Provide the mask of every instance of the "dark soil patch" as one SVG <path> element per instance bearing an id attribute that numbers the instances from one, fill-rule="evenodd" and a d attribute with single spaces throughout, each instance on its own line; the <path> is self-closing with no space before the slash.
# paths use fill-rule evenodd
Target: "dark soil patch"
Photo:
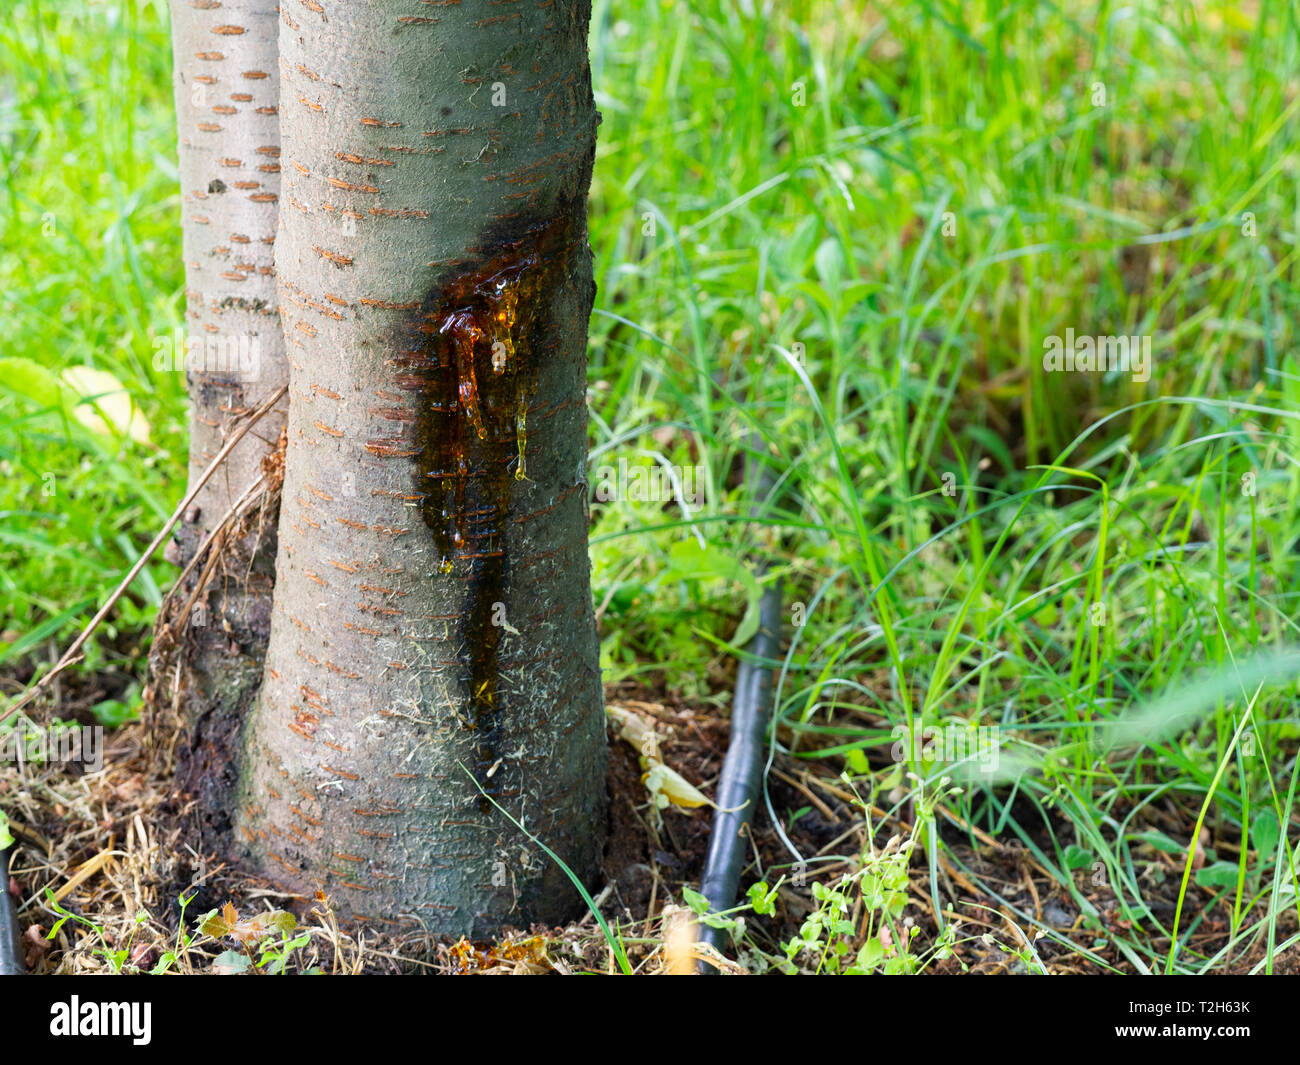
<path id="1" fill-rule="evenodd" d="M 166 740 L 137 723 L 110 733 L 104 772 L 88 775 L 35 765 L 0 771 L 0 806 L 10 815 L 16 838 L 9 884 L 18 901 L 30 968 L 35 973 L 108 971 L 107 950 L 128 949 L 128 968 L 148 970 L 175 947 L 182 924 L 180 896 L 187 896 L 183 927 L 192 933 L 197 915 L 231 904 L 242 918 L 276 907 L 294 910 L 313 937 L 294 965 L 328 972 L 613 971 L 610 953 L 591 915 L 565 928 L 530 928 L 498 944 L 457 944 L 416 933 L 380 933 L 338 928 L 326 899 L 295 899 L 196 849 L 182 833 L 186 803 L 164 771 Z M 924 948 L 939 934 L 934 895 L 961 920 L 961 944 L 952 957 L 929 966 L 929 972 L 1013 973 L 1027 971 L 1022 951 L 1028 941 L 1051 972 L 1134 971 L 1112 941 L 1133 929 L 1133 920 L 1093 868 L 1073 873 L 1083 908 L 1021 843 L 941 819 L 945 850 L 938 858 L 939 883 L 931 885 L 923 852 L 911 859 L 907 908 Z M 711 827 L 711 808 L 655 810 L 637 751 L 610 731 L 608 832 L 602 882 L 590 886 L 608 920 L 616 922 L 638 972 L 662 970 L 666 927 L 683 916 L 683 887 L 698 887 Z M 831 762 L 777 756 L 769 782 L 769 799 L 790 844 L 808 860 L 805 876 L 761 803 L 742 885 L 785 877 L 770 917 L 746 919 L 751 942 L 775 958 L 814 908 L 813 884 L 850 871 L 864 848 L 884 849 L 891 836 L 910 832 L 907 804 L 892 818 L 873 808 L 870 833 L 866 814 L 831 767 Z M 717 712 L 650 700 L 644 694 L 614 688 L 606 700 L 652 724 L 664 762 L 711 796 L 726 749 L 729 723 Z M 1182 928 L 1193 928 L 1189 948 L 1208 957 L 1228 941 L 1230 912 L 1207 889 L 1193 888 L 1184 907 Z M 1182 869 L 1177 855 L 1156 855 L 1144 899 L 1152 912 L 1144 938 L 1158 948 L 1154 925 L 1170 927 Z M 68 678 L 69 715 L 125 685 L 116 676 L 100 679 Z M 1189 812 L 1168 803 L 1143 812 L 1150 824 L 1176 839 L 1189 838 Z M 189 950 L 173 968 L 187 972 L 208 972 L 231 943 L 209 940 Z M 1030 809 L 1018 811 L 1031 841 L 1051 854 L 1050 835 L 1064 830 Z M 58 894 L 59 906 L 90 923 L 66 922 L 51 942 L 44 937 L 59 918 L 45 890 Z M 1219 971 L 1248 972 L 1264 955 L 1260 943 Z M 1277 972 L 1300 972 L 1293 949 L 1274 960 Z M 1296 930 L 1294 909 L 1279 921 L 1280 942 Z M 1035 937 L 1035 922 L 1066 938 Z M 1233 840 L 1215 840 L 1209 844 L 1231 856 Z M 1093 952 L 1096 962 L 1068 944 Z"/>

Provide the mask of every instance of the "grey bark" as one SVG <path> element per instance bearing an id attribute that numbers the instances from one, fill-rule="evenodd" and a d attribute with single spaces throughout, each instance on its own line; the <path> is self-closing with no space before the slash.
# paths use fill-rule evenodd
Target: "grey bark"
<path id="1" fill-rule="evenodd" d="M 488 793 L 586 879 L 597 870 L 604 819 L 604 727 L 587 552 L 585 342 L 594 289 L 585 215 L 597 126 L 586 48 L 589 1 L 490 4 L 439 0 L 308 1 L 283 6 L 280 36 L 284 202 L 275 262 L 290 366 L 290 409 L 271 636 L 262 691 L 245 727 L 236 839 L 241 855 L 276 881 L 303 892 L 324 890 L 352 920 L 418 922 L 438 932 L 487 934 L 503 925 L 561 921 L 582 908 L 565 875 L 479 794 Z"/>
<path id="2" fill-rule="evenodd" d="M 186 289 L 186 346 L 155 351 L 168 369 L 185 368 L 191 407 L 189 470 L 192 478 L 208 466 L 239 415 L 257 407 L 288 379 L 272 265 L 279 196 L 278 7 L 274 0 L 171 0 Z M 229 791 L 235 780 L 228 756 L 242 716 L 257 690 L 269 628 L 275 515 L 224 545 L 218 570 L 186 617 L 161 617 L 153 664 L 152 700 L 178 706 L 183 727 L 178 768 L 181 791 L 198 794 L 202 844 L 217 846 L 228 829 Z M 166 556 L 183 567 L 241 494 L 262 475 L 262 461 L 274 448 L 284 423 L 283 410 L 267 416 L 234 449 L 187 514 Z M 173 594 L 178 603 L 188 602 L 197 574 Z"/>

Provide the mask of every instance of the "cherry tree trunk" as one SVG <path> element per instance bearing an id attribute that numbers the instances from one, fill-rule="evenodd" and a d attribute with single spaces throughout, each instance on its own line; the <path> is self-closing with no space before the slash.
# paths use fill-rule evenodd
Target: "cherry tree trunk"
<path id="1" fill-rule="evenodd" d="M 561 921 L 583 908 L 565 873 L 500 812 L 498 804 L 585 879 L 597 870 L 604 822 L 604 728 L 587 550 L 585 342 L 594 289 L 585 215 L 597 126 L 587 55 L 588 0 L 495 3 L 448 0 L 305 0 L 280 7 L 282 201 L 275 264 L 290 373 L 290 406 L 270 639 L 261 694 L 246 722 L 240 750 L 235 842 L 241 858 L 291 890 L 328 893 L 345 917 L 372 923 L 415 922 L 437 932 L 487 934 L 503 925 Z"/>
<path id="2" fill-rule="evenodd" d="M 191 481 L 212 462 L 239 416 L 257 407 L 288 380 L 273 269 L 280 181 L 277 53 L 278 7 L 274 0 L 173 0 L 171 5 L 186 287 L 186 329 L 155 341 L 155 370 L 186 373 L 191 407 L 189 468 Z M 242 719 L 257 693 L 270 626 L 275 530 L 274 499 L 267 499 L 218 545 L 195 560 L 200 545 L 262 475 L 263 460 L 273 451 L 285 420 L 283 410 L 271 413 L 241 440 L 186 514 L 166 557 L 181 566 L 196 563 L 172 594 L 173 613 L 161 617 L 152 665 L 151 702 L 176 708 L 182 725 L 178 767 L 180 791 L 199 797 L 197 830 L 204 847 L 217 845 L 229 833 L 229 793 L 236 779 L 230 756 Z"/>

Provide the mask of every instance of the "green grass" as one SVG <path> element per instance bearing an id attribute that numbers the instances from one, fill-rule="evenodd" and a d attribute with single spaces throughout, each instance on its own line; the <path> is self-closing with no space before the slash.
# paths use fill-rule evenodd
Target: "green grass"
<path id="1" fill-rule="evenodd" d="M 179 208 L 167 36 L 154 6 L 129 4 L 17 4 L 0 29 L 0 289 L 0 359 L 29 358 L 53 370 L 85 365 L 113 374 L 152 427 L 152 447 L 93 432 L 19 394 L 11 371 L 0 382 L 0 665 L 11 665 L 57 638 L 66 642 L 76 623 L 87 620 L 175 505 L 185 477 L 184 380 L 152 372 L 152 340 L 181 322 L 183 290 L 176 231 Z M 158 559 L 87 657 L 90 668 L 133 667 L 131 632 L 145 629 L 172 569 Z"/>
<path id="2" fill-rule="evenodd" d="M 976 830 L 1022 844 L 1083 918 L 1075 931 L 1048 934 L 1104 968 L 1189 972 L 1259 964 L 1295 936 L 1297 910 L 1289 840 L 1300 730 L 1295 661 L 1279 655 L 1300 644 L 1300 366 L 1294 343 L 1297 291 L 1297 10 L 1287 4 L 889 4 L 856 15 L 849 4 L 595 1 L 591 44 L 601 127 L 590 220 L 599 292 L 591 327 L 592 463 L 702 465 L 704 503 L 690 510 L 620 498 L 594 507 L 593 563 L 607 677 L 638 680 L 697 703 L 725 703 L 732 652 L 754 583 L 696 575 L 757 554 L 776 563 L 792 612 L 778 698 L 782 748 L 860 777 L 863 790 L 883 796 L 902 779 L 885 764 L 892 724 L 997 726 L 1005 771 L 968 781 L 915 862 L 948 861 L 979 882 L 954 839 Z M 22 2 L 0 30 L 1 356 L 105 369 L 123 383 L 151 426 L 153 447 L 91 433 L 0 385 L 0 665 L 71 637 L 180 496 L 185 467 L 183 381 L 150 370 L 151 339 L 180 323 L 182 283 L 166 24 L 157 4 Z M 1043 338 L 1065 333 L 1151 336 L 1152 380 L 1042 371 Z M 141 632 L 171 570 L 158 562 L 116 622 L 126 635 Z M 771 499 L 758 500 L 739 474 L 755 433 L 778 478 Z M 127 641 L 100 640 L 90 665 L 139 669 Z M 1202 866 L 1183 875 L 1190 830 L 1201 818 L 1211 841 Z M 909 768 L 932 779 L 953 767 L 919 760 Z"/>

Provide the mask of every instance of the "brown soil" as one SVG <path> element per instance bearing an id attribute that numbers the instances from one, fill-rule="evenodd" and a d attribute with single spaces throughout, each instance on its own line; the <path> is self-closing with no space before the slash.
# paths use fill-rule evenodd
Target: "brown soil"
<path id="1" fill-rule="evenodd" d="M 198 915 L 230 904 L 241 921 L 281 907 L 295 912 L 310 941 L 295 952 L 289 968 L 339 972 L 616 972 L 614 958 L 591 914 L 565 928 L 531 928 L 495 944 L 452 943 L 415 932 L 396 934 L 338 927 L 328 900 L 287 896 L 208 855 L 196 854 L 181 833 L 184 805 L 162 767 L 168 739 L 134 723 L 109 735 L 104 771 L 90 776 L 36 765 L 0 770 L 0 807 L 8 813 L 17 844 L 12 853 L 9 887 L 18 904 L 29 970 L 35 973 L 101 972 L 123 967 L 106 955 L 126 950 L 125 970 L 150 969 L 178 946 L 182 893 L 186 894 L 184 929 L 193 935 Z M 1134 971 L 1105 935 L 1128 927 L 1109 889 L 1092 884 L 1088 869 L 1075 872 L 1077 887 L 1100 913 L 1102 928 L 1087 928 L 1076 904 L 1027 849 L 947 821 L 941 825 L 950 853 L 940 856 L 938 894 L 962 922 L 961 942 L 951 958 L 928 966 L 930 972 L 1012 973 L 1026 970 L 1017 953 L 1030 940 L 1051 973 Z M 604 884 L 591 885 L 604 915 L 618 930 L 635 971 L 656 973 L 672 966 L 671 928 L 685 917 L 682 888 L 698 886 L 709 837 L 710 809 L 653 811 L 637 752 L 610 731 L 609 836 L 604 859 Z M 752 943 L 773 958 L 815 906 L 811 886 L 850 869 L 853 856 L 911 829 L 902 817 L 873 816 L 874 836 L 868 841 L 865 814 L 828 763 L 777 757 L 769 784 L 773 809 L 787 821 L 787 836 L 804 855 L 844 855 L 811 868 L 805 884 L 782 884 L 773 917 L 746 918 Z M 637 714 L 659 735 L 664 762 L 711 796 L 728 742 L 728 722 L 717 712 L 653 700 L 645 693 L 613 687 L 606 702 Z M 760 815 L 742 885 L 790 876 L 793 859 L 764 813 Z M 1202 915 L 1211 894 L 1193 887 L 1184 909 L 1183 924 L 1201 918 L 1190 944 L 1199 954 L 1210 955 L 1229 937 L 1229 914 L 1223 906 Z M 919 850 L 912 857 L 908 908 L 921 950 L 934 941 L 937 929 L 925 854 Z M 218 958 L 239 945 L 233 938 L 197 936 L 171 969 L 200 974 L 229 963 Z M 87 719 L 87 707 L 122 685 L 114 678 L 69 680 L 60 713 Z M 1171 924 L 1181 870 L 1177 856 L 1164 855 L 1167 875 L 1149 886 L 1147 900 L 1163 925 Z M 1108 964 L 1098 964 L 1034 930 L 1011 906 L 1091 949 Z M 1189 836 L 1188 811 L 1169 807 L 1153 812 L 1154 824 L 1176 839 Z M 51 941 L 47 933 L 60 917 L 46 892 L 87 923 L 67 920 Z M 1263 945 L 1233 961 L 1228 971 L 1247 971 L 1262 957 Z M 1300 959 L 1294 949 L 1274 960 L 1278 972 L 1300 972 Z M 1295 913 L 1290 910 L 1278 928 L 1279 941 L 1295 932 Z M 1040 840 L 1050 854 L 1046 825 Z"/>

